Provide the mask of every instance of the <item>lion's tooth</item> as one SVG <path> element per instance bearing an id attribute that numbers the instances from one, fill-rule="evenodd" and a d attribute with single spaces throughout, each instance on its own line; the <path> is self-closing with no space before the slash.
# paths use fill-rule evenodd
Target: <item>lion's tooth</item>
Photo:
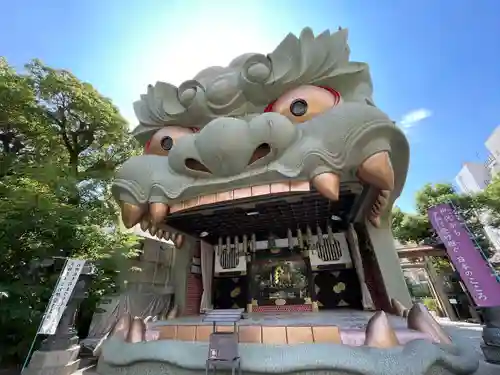
<path id="1" fill-rule="evenodd" d="M 149 214 L 151 218 L 152 223 L 157 224 L 158 224 L 162 223 L 165 219 L 167 215 L 169 210 L 169 206 L 167 204 L 163 203 L 151 203 L 149 206 Z"/>
<path id="2" fill-rule="evenodd" d="M 179 249 L 181 248 L 184 242 L 184 236 L 181 234 L 177 234 L 174 241 L 176 248 Z"/>
<path id="3" fill-rule="evenodd" d="M 140 227 L 143 232 L 147 231 L 148 227 L 149 229 L 150 222 L 148 218 L 146 217 L 145 217 L 141 220 L 140 225 Z"/>
<path id="4" fill-rule="evenodd" d="M 386 315 L 383 311 L 379 311 L 370 318 L 366 328 L 366 332 L 365 345 L 372 347 L 381 348 L 391 348 L 400 345 L 394 330 L 392 328 Z"/>
<path id="5" fill-rule="evenodd" d="M 121 204 L 122 220 L 126 228 L 130 228 L 134 227 L 138 223 L 139 223 L 145 211 L 143 206 L 134 205 L 129 203 L 124 202 Z"/>
<path id="6" fill-rule="evenodd" d="M 369 221 L 374 227 L 379 228 L 381 224 L 381 221 L 379 216 L 370 215 L 368 219 Z"/>
<path id="7" fill-rule="evenodd" d="M 311 182 L 312 184 L 319 193 L 326 198 L 333 201 L 337 201 L 339 198 L 340 184 L 340 180 L 339 176 L 335 174 L 330 172 L 326 172 L 318 175 L 313 178 Z"/>
<path id="8" fill-rule="evenodd" d="M 386 207 L 388 202 L 388 199 L 390 195 L 390 191 L 385 190 L 381 190 L 379 193 L 379 195 L 377 198 L 377 202 L 382 209 Z"/>
<path id="9" fill-rule="evenodd" d="M 391 190 L 381 190 L 380 192 L 380 196 L 385 199 L 388 200 L 390 196 L 391 192 Z"/>
<path id="10" fill-rule="evenodd" d="M 136 343 L 140 342 L 145 341 L 146 325 L 143 319 L 138 317 L 135 317 L 132 322 L 130 329 L 127 336 L 126 341 L 129 343 Z"/>
<path id="11" fill-rule="evenodd" d="M 357 172 L 358 177 L 363 181 L 380 189 L 387 190 L 394 190 L 394 173 L 388 152 L 379 152 L 369 157 L 362 163 Z"/>
<path id="12" fill-rule="evenodd" d="M 402 303 L 397 300 L 393 298 L 391 300 L 391 306 L 393 310 L 394 313 L 399 316 L 403 317 L 405 313 L 405 309 L 406 311 L 407 309 Z"/>
<path id="13" fill-rule="evenodd" d="M 430 313 L 424 305 L 420 303 L 415 303 L 411 308 L 408 313 L 407 322 L 408 328 L 422 332 L 428 334 L 431 338 L 437 342 L 447 344 L 451 344 L 452 342 L 449 336 L 445 333 L 443 329 Z"/>

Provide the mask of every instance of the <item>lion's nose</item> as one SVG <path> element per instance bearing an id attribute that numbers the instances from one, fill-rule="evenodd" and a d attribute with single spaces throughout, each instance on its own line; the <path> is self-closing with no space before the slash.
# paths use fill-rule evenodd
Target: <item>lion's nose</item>
<path id="1" fill-rule="evenodd" d="M 232 118 L 219 118 L 207 124 L 200 134 L 196 144 L 201 159 L 199 162 L 205 166 L 213 174 L 219 176 L 229 176 L 241 173 L 246 168 L 254 150 L 251 140 L 249 140 L 249 132 L 248 123 L 243 120 Z"/>
<path id="2" fill-rule="evenodd" d="M 247 165 L 251 165 L 262 159 L 271 153 L 271 148 L 269 144 L 267 143 L 262 143 L 256 148 L 251 157 Z"/>
<path id="3" fill-rule="evenodd" d="M 255 150 L 250 158 L 248 162 L 248 167 L 255 163 L 262 159 L 271 153 L 271 146 L 267 143 L 261 143 Z M 191 158 L 185 159 L 185 165 L 188 169 L 200 172 L 209 173 L 213 173 L 210 169 L 198 160 Z M 225 167 L 226 170 L 230 170 L 233 168 L 229 167 L 229 168 Z"/>
<path id="4" fill-rule="evenodd" d="M 197 136 L 195 144 L 200 160 L 186 159 L 185 164 L 187 169 L 205 172 L 209 172 L 215 176 L 226 177 L 239 174 L 250 168 L 257 168 L 274 160 L 294 141 L 296 134 L 296 130 L 286 117 L 276 114 L 266 114 L 254 118 L 249 122 L 241 119 L 231 118 L 218 118 L 207 124 Z"/>

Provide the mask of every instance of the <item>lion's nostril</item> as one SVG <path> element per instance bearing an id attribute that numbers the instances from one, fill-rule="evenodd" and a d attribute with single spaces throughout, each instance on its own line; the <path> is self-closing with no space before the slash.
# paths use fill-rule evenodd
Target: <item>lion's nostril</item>
<path id="1" fill-rule="evenodd" d="M 271 148 L 269 144 L 265 143 L 263 143 L 256 148 L 248 164 L 249 165 L 253 164 L 255 162 L 260 159 L 264 158 L 266 156 L 271 152 Z"/>
<path id="2" fill-rule="evenodd" d="M 211 173 L 211 172 L 207 167 L 197 160 L 192 158 L 189 158 L 185 160 L 185 165 L 188 169 L 207 173 Z"/>

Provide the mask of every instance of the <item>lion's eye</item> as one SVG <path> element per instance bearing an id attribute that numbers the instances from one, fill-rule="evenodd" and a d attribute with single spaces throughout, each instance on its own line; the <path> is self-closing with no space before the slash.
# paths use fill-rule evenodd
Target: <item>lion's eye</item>
<path id="1" fill-rule="evenodd" d="M 173 139 L 169 136 L 165 136 L 165 137 L 161 139 L 160 144 L 163 150 L 168 151 L 170 151 L 173 145 Z"/>
<path id="2" fill-rule="evenodd" d="M 290 112 L 295 116 L 300 117 L 298 116 L 303 116 L 307 113 L 308 105 L 306 101 L 302 99 L 296 99 L 291 103 L 290 108 Z"/>
<path id="3" fill-rule="evenodd" d="M 341 101 L 340 94 L 334 90 L 310 85 L 305 85 L 289 91 L 280 97 L 272 106 L 271 111 L 279 113 L 289 118 L 292 122 L 299 123 L 307 121 L 320 114 L 338 105 Z"/>
<path id="4" fill-rule="evenodd" d="M 164 156 L 167 156 L 171 150 L 174 146 L 177 140 L 182 137 L 189 134 L 193 134 L 193 129 L 176 126 L 168 126 L 157 131 L 146 145 L 144 153 L 147 154 L 152 154 Z"/>

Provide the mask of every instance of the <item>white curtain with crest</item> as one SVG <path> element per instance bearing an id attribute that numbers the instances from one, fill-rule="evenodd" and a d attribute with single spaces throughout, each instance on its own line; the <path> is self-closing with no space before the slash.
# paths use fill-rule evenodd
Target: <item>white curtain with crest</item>
<path id="1" fill-rule="evenodd" d="M 200 305 L 200 311 L 203 312 L 206 310 L 212 309 L 212 290 L 213 276 L 214 250 L 213 246 L 201 240 L 200 247 L 201 266 L 202 278 L 203 292 Z"/>

